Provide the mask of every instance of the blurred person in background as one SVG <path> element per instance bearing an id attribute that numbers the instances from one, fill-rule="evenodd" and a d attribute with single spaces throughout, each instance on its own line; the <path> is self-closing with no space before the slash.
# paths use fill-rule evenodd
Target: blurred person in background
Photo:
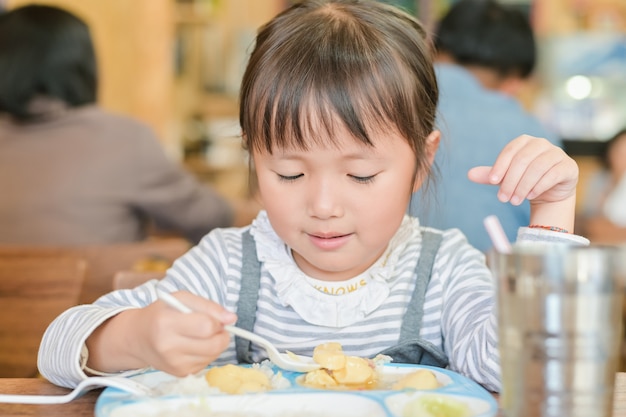
<path id="1" fill-rule="evenodd" d="M 434 39 L 437 78 L 440 90 L 437 124 L 442 133 L 442 142 L 436 157 L 436 165 L 440 174 L 436 185 L 415 195 L 409 209 L 412 215 L 419 217 L 422 224 L 442 229 L 459 228 L 467 237 L 470 243 L 484 252 L 491 247 L 491 242 L 484 228 L 482 220 L 489 215 L 497 214 L 509 239 L 514 242 L 519 226 L 528 225 L 530 212 L 529 201 L 502 203 L 495 196 L 497 191 L 488 186 L 471 182 L 466 176 L 470 168 L 481 165 L 489 165 L 508 141 L 523 134 L 545 138 L 561 147 L 560 140 L 545 129 L 536 118 L 526 111 L 516 97 L 533 71 L 536 58 L 536 47 L 533 32 L 527 17 L 520 10 L 502 5 L 492 0 L 462 0 L 454 4 L 438 25 Z"/>
<path id="2" fill-rule="evenodd" d="M 42 5 L 29 5 L 0 14 L 0 183 L 0 243 L 74 245 L 130 242 L 143 240 L 154 225 L 176 231 L 194 243 L 214 228 L 234 225 L 236 216 L 241 215 L 243 225 L 249 220 L 242 209 L 240 213 L 225 199 L 168 158 L 154 134 L 147 126 L 130 118 L 105 111 L 96 104 L 98 79 L 95 53 L 88 26 L 79 18 L 64 10 Z"/>
<path id="3" fill-rule="evenodd" d="M 626 129 L 623 129 L 606 142 L 601 155 L 602 169 L 591 177 L 585 187 L 584 197 L 577 222 L 580 231 L 585 233 L 592 243 L 599 244 L 614 244 L 626 242 Z"/>

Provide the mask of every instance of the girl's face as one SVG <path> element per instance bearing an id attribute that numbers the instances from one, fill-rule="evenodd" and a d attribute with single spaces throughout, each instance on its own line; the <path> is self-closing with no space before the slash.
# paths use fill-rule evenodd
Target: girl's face
<path id="1" fill-rule="evenodd" d="M 253 153 L 261 201 L 276 232 L 292 250 L 295 261 L 303 272 L 314 278 L 331 281 L 339 281 L 349 279 L 364 271 L 381 256 L 402 221 L 412 193 L 420 184 L 415 177 L 415 156 L 407 141 L 395 133 L 385 132 L 370 135 L 375 147 L 356 142 L 345 128 L 336 128 L 333 142 L 338 145 L 314 144 L 306 151 L 295 149 L 276 149 L 273 155 L 263 151 Z M 432 160 L 438 144 L 438 132 L 432 132 L 436 140 L 429 139 L 429 156 Z"/>

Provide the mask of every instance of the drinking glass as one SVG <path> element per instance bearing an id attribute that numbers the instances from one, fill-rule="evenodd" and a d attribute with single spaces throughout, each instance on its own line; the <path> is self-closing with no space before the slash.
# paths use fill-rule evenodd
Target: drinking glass
<path id="1" fill-rule="evenodd" d="M 508 254 L 490 252 L 489 263 L 497 282 L 498 302 L 499 347 L 502 375 L 501 405 L 505 417 L 610 417 L 612 413 L 614 385 L 622 335 L 622 302 L 626 252 L 618 247 L 576 247 L 560 245 L 544 245 L 537 247 L 517 246 Z"/>

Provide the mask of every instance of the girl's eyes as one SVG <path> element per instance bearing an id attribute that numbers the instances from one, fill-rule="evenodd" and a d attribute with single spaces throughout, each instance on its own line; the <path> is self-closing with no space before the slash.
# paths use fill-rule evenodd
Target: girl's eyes
<path id="1" fill-rule="evenodd" d="M 367 176 L 361 177 L 362 176 L 347 175 L 354 180 L 359 183 L 369 183 L 373 182 L 373 181 L 376 176 L 376 175 Z"/>
<path id="2" fill-rule="evenodd" d="M 371 183 L 377 175 L 365 176 L 357 176 L 348 174 L 348 177 L 359 183 Z M 304 176 L 304 174 L 300 174 L 288 176 L 286 175 L 277 174 L 280 181 L 288 182 L 292 182 Z"/>
<path id="3" fill-rule="evenodd" d="M 280 175 L 282 174 L 277 174 L 279 178 L 280 181 L 289 182 L 295 181 L 296 180 L 304 175 L 305 174 L 299 174 L 290 176 Z"/>

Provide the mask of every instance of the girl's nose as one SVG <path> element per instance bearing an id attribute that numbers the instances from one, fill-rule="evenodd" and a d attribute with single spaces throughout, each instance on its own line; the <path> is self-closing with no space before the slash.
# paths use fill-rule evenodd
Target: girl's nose
<path id="1" fill-rule="evenodd" d="M 309 191 L 309 197 L 308 212 L 309 216 L 325 219 L 333 217 L 340 217 L 343 213 L 343 206 L 340 188 L 337 183 L 337 181 L 325 180 L 315 182 Z"/>

